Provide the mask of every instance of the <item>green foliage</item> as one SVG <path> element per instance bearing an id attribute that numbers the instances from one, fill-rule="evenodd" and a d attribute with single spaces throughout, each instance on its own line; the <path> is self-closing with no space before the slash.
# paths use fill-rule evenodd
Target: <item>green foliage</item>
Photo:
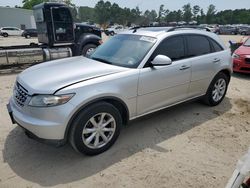
<path id="1" fill-rule="evenodd" d="M 184 11 L 183 16 L 183 20 L 187 22 L 190 22 L 192 19 L 192 15 L 193 17 L 192 11 L 191 4 L 189 3 L 183 6 L 183 13 Z"/>
<path id="2" fill-rule="evenodd" d="M 211 24 L 214 23 L 215 20 L 214 20 L 216 12 L 216 9 L 214 5 L 212 4 L 210 5 L 209 5 L 206 16 L 206 22 L 207 24 Z"/>
<path id="3" fill-rule="evenodd" d="M 21 8 L 28 9 L 32 9 L 33 7 L 34 6 L 41 3 L 46 2 L 48 2 L 48 0 L 23 0 L 22 3 L 23 3 L 23 7 Z"/>
<path id="4" fill-rule="evenodd" d="M 170 11 L 164 7 L 167 5 L 160 5 L 159 8 L 158 13 L 154 10 L 146 10 L 144 13 L 137 7 L 131 9 L 129 8 L 121 8 L 118 4 L 107 1 L 101 0 L 96 4 L 94 8 L 86 7 L 79 7 L 78 10 L 71 0 L 64 0 L 65 3 L 70 6 L 70 8 L 74 21 L 87 22 L 93 22 L 98 23 L 104 25 L 115 23 L 125 25 L 129 25 L 132 23 L 139 25 L 148 25 L 153 22 L 158 22 L 163 23 L 184 21 L 189 22 L 193 20 L 199 21 L 197 23 L 203 24 L 207 23 L 208 24 L 250 24 L 250 9 L 224 10 L 217 13 L 215 5 L 210 4 L 207 11 L 205 14 L 203 9 L 200 8 L 200 6 L 196 5 L 192 7 L 190 3 L 183 6 L 181 10 Z M 47 2 L 49 0 L 23 0 L 23 8 L 28 9 L 32 9 L 33 6 L 43 2 Z"/>

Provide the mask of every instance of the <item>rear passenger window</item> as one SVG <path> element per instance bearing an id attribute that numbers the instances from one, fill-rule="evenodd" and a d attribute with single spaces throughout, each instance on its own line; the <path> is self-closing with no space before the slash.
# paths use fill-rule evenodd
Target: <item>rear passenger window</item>
<path id="1" fill-rule="evenodd" d="M 203 36 L 199 36 L 193 35 L 195 36 L 187 36 L 188 53 L 188 57 L 193 57 L 202 55 L 207 54 L 211 52 L 210 45 L 210 44 L 207 38 Z"/>
<path id="2" fill-rule="evenodd" d="M 178 59 L 183 59 L 185 56 L 185 50 L 184 41 L 183 37 L 172 37 L 163 41 L 158 47 L 154 53 L 153 58 L 157 56 L 158 55 L 163 55 L 167 56 L 173 61 L 180 60 Z"/>
<path id="3" fill-rule="evenodd" d="M 222 48 L 218 43 L 211 39 L 208 40 L 210 40 L 213 47 L 213 52 L 218 52 L 224 50 Z"/>

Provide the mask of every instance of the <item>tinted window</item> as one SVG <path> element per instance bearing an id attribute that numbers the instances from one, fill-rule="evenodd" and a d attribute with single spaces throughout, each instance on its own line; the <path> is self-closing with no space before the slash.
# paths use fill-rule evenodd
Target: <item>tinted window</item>
<path id="1" fill-rule="evenodd" d="M 192 36 L 187 36 L 188 52 L 188 56 L 191 57 L 198 56 L 210 53 L 211 52 L 210 45 L 210 44 L 207 38 L 203 36 L 194 35 Z"/>
<path id="2" fill-rule="evenodd" d="M 155 52 L 153 56 L 153 58 L 158 55 L 165 55 L 167 56 L 173 61 L 181 59 L 185 57 L 185 50 L 184 41 L 183 37 L 173 37 L 171 38 L 165 39 L 158 47 Z"/>
<path id="3" fill-rule="evenodd" d="M 72 41 L 73 39 L 73 29 L 72 24 L 73 24 L 71 15 L 70 11 L 66 8 L 62 7 L 60 8 L 52 8 L 53 21 L 53 25 L 55 33 L 55 41 L 62 41 L 60 42 L 67 41 Z"/>
<path id="4" fill-rule="evenodd" d="M 213 47 L 213 51 L 216 52 L 222 51 L 223 49 L 222 48 L 218 43 L 211 39 L 208 40 L 210 40 Z"/>
<path id="5" fill-rule="evenodd" d="M 136 68 L 140 64 L 142 60 L 155 43 L 156 42 L 156 38 L 146 36 L 132 35 L 121 34 L 113 37 L 112 37 L 103 44 L 99 46 L 96 50 L 90 57 L 90 58 L 106 63 L 119 66 L 126 67 Z"/>

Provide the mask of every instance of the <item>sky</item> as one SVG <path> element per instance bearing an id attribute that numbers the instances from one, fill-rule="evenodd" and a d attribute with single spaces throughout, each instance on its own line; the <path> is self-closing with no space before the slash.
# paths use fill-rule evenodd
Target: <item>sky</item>
<path id="1" fill-rule="evenodd" d="M 209 4 L 213 4 L 217 7 L 216 8 L 218 11 L 228 9 L 238 9 L 243 8 L 250 9 L 250 0 L 108 0 L 112 3 L 116 2 L 119 6 L 123 7 L 134 8 L 139 5 L 140 10 L 144 11 L 148 9 L 151 10 L 153 9 L 158 10 L 160 5 L 163 4 L 165 7 L 165 9 L 174 10 L 181 9 L 184 4 L 191 3 L 192 6 L 197 5 L 201 6 L 205 11 L 209 5 Z M 85 6 L 94 7 L 95 5 L 99 0 L 73 0 L 73 3 L 77 5 L 78 6 Z M 22 0 L 0 0 L 0 6 L 9 6 L 13 7 L 16 5 L 22 6 Z"/>

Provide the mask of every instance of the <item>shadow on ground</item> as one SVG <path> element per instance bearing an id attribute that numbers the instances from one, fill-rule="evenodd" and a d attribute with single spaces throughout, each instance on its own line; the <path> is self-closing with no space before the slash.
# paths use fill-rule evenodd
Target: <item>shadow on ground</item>
<path id="1" fill-rule="evenodd" d="M 248 80 L 250 81 L 250 74 L 248 73 L 249 74 L 245 73 L 233 73 L 232 76 L 236 78 Z"/>
<path id="2" fill-rule="evenodd" d="M 192 129 L 230 110 L 232 106 L 229 99 L 225 98 L 221 105 L 214 107 L 208 107 L 197 102 L 191 102 L 183 104 L 155 113 L 131 122 L 126 126 L 123 129 L 120 136 L 114 146 L 106 152 L 97 156 L 92 157 L 84 156 L 73 151 L 69 145 L 60 148 L 56 148 L 38 143 L 35 141 L 27 138 L 19 127 L 14 128 L 7 137 L 3 152 L 4 162 L 8 163 L 11 168 L 16 174 L 24 179 L 38 184 L 44 186 L 55 186 L 55 185 L 68 183 L 86 178 L 95 174 L 138 152 L 139 152 L 146 148 L 150 148 L 159 152 L 168 152 L 167 148 L 162 148 L 156 144 L 158 144 Z"/>

